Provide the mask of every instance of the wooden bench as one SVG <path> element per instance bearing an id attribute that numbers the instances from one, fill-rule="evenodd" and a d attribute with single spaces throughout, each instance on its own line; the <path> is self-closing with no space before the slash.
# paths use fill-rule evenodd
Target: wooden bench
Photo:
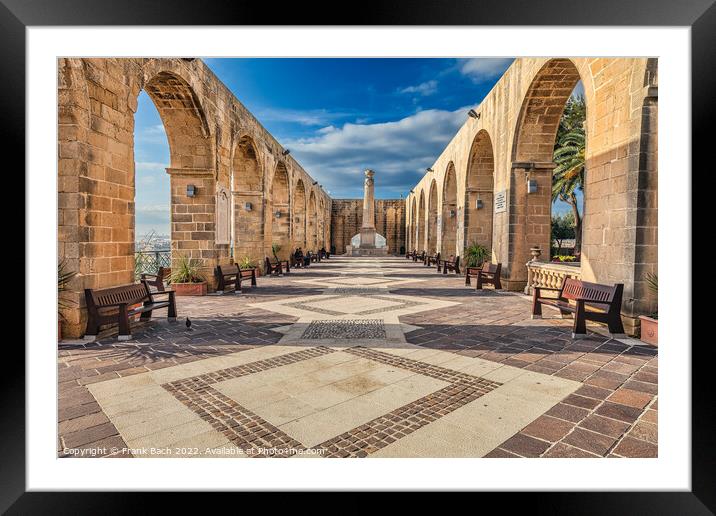
<path id="1" fill-rule="evenodd" d="M 448 274 L 449 271 L 453 271 L 457 274 L 460 274 L 459 264 L 460 258 L 459 256 L 450 256 L 450 258 L 446 260 L 439 260 L 437 263 L 437 272 L 440 273 L 442 269 L 443 274 Z"/>
<path id="2" fill-rule="evenodd" d="M 427 253 L 424 251 L 420 252 L 422 253 L 415 253 L 413 256 L 413 261 L 416 262 L 420 261 L 424 262 Z"/>
<path id="3" fill-rule="evenodd" d="M 409 260 L 414 258 L 417 253 L 416 249 L 412 251 L 410 251 L 405 254 L 405 258 Z"/>
<path id="4" fill-rule="evenodd" d="M 141 313 L 140 320 L 147 320 L 151 318 L 153 310 L 164 308 L 168 309 L 168 320 L 175 320 L 177 316 L 176 312 L 175 293 L 172 289 L 161 292 L 152 292 L 147 282 L 143 281 L 138 283 L 103 289 L 85 289 L 85 297 L 88 314 L 87 329 L 85 333 L 85 338 L 93 338 L 97 336 L 102 325 L 118 323 L 119 327 L 119 340 L 131 340 L 130 325 L 130 317 Z M 165 299 L 156 300 L 156 296 L 165 296 L 169 296 Z"/>
<path id="5" fill-rule="evenodd" d="M 272 262 L 267 256 L 265 259 L 265 273 L 267 276 L 272 275 L 281 276 L 284 272 L 289 275 L 290 271 L 290 260 L 280 260 L 277 262 Z"/>
<path id="6" fill-rule="evenodd" d="M 620 315 L 623 292 L 623 284 L 616 284 L 612 286 L 586 282 L 572 278 L 566 278 L 560 289 L 556 289 L 536 286 L 533 287 L 533 298 L 532 319 L 542 318 L 542 304 L 558 308 L 563 317 L 571 313 L 574 318 L 572 338 L 586 335 L 586 320 L 606 323 L 612 336 L 624 336 L 624 330 Z M 543 291 L 558 291 L 558 297 L 542 297 Z"/>
<path id="7" fill-rule="evenodd" d="M 471 277 L 476 277 L 476 290 L 480 290 L 484 284 L 492 284 L 495 289 L 502 289 L 500 277 L 502 264 L 500 263 L 495 264 L 490 262 L 484 262 L 481 267 L 466 267 L 466 274 L 465 285 L 467 286 L 471 285 Z"/>
<path id="8" fill-rule="evenodd" d="M 308 252 L 308 255 L 310 259 L 310 262 L 320 262 L 320 259 L 318 255 L 312 252 Z"/>
<path id="9" fill-rule="evenodd" d="M 437 265 L 440 259 L 440 254 L 441 253 L 437 252 L 433 255 L 426 255 L 425 259 L 424 260 L 424 265 L 427 266 Z"/>
<path id="10" fill-rule="evenodd" d="M 295 268 L 299 268 L 304 266 L 303 257 L 297 258 L 295 254 L 292 254 L 290 258 L 290 266 Z"/>
<path id="11" fill-rule="evenodd" d="M 251 280 L 251 286 L 256 286 L 256 273 L 254 268 L 248 269 L 240 269 L 238 265 L 233 264 L 231 265 L 218 265 L 216 268 L 215 273 L 217 280 L 217 293 L 224 293 L 227 288 L 233 286 L 234 290 L 234 293 L 242 293 L 242 282 L 246 280 Z"/>
<path id="12" fill-rule="evenodd" d="M 168 284 L 171 276 L 171 268 L 165 267 L 159 267 L 157 274 L 141 274 L 141 280 L 147 282 L 151 288 L 153 288 L 157 291 L 162 292 L 166 290 L 165 285 L 165 280 Z"/>

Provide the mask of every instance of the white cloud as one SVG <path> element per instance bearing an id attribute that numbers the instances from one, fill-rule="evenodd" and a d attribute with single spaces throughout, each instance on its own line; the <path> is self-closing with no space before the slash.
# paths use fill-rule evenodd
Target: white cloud
<path id="1" fill-rule="evenodd" d="M 300 110 L 267 108 L 256 111 L 256 115 L 259 120 L 295 123 L 307 126 L 320 126 L 328 124 L 337 119 L 353 116 L 353 113 L 338 111 L 332 111 L 323 109 Z"/>
<path id="2" fill-rule="evenodd" d="M 168 166 L 168 164 L 160 162 L 135 162 L 135 171 L 139 172 L 143 172 L 164 171 Z"/>
<path id="3" fill-rule="evenodd" d="M 136 206 L 136 212 L 149 213 L 166 213 L 168 217 L 170 210 L 170 206 L 166 204 L 156 204 L 152 205 L 141 205 Z"/>
<path id="4" fill-rule="evenodd" d="M 407 192 L 432 164 L 465 120 L 467 107 L 452 111 L 434 109 L 422 111 L 396 121 L 371 124 L 358 124 L 348 123 L 339 128 L 317 131 L 316 137 L 297 139 L 286 142 L 299 162 L 325 187 L 329 188 L 337 196 L 360 196 L 362 189 L 362 173 L 367 167 L 376 170 L 376 188 L 397 196 L 397 192 Z"/>
<path id="5" fill-rule="evenodd" d="M 438 82 L 435 80 L 429 80 L 418 85 L 410 86 L 399 90 L 400 93 L 409 94 L 417 94 L 423 96 L 428 96 L 434 94 L 437 90 Z"/>
<path id="6" fill-rule="evenodd" d="M 462 74 L 471 78 L 474 82 L 479 83 L 501 76 L 513 62 L 513 58 L 475 58 L 462 60 L 459 65 L 459 69 Z"/>

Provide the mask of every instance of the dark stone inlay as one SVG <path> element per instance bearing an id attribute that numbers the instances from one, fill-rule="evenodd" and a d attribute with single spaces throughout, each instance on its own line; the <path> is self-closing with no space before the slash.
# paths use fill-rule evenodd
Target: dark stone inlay
<path id="1" fill-rule="evenodd" d="M 387 337 L 383 320 L 377 319 L 344 320 L 312 321 L 303 333 L 301 338 L 309 340 L 332 339 L 383 339 Z"/>

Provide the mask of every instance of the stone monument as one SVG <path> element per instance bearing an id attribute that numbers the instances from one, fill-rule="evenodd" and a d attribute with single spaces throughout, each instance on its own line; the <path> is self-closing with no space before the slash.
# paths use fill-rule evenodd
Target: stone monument
<path id="1" fill-rule="evenodd" d="M 385 237 L 377 233 L 375 227 L 374 177 L 375 172 L 371 170 L 365 170 L 363 210 L 363 218 L 360 232 L 351 239 L 351 245 L 346 247 L 346 253 L 355 256 L 383 256 L 387 255 L 388 250 Z"/>

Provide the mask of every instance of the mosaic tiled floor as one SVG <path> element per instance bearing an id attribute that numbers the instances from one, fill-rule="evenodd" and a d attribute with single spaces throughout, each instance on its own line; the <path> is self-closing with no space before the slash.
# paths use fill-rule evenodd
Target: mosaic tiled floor
<path id="1" fill-rule="evenodd" d="M 617 342 L 594 332 L 586 339 L 571 341 L 570 323 L 555 315 L 536 322 L 529 319 L 529 299 L 515 293 L 465 289 L 463 279 L 399 258 L 362 259 L 335 257 L 282 277 L 260 278 L 258 287 L 237 295 L 179 298 L 180 322 L 172 324 L 158 318 L 134 329 L 133 340 L 119 343 L 111 333 L 94 343 L 62 342 L 59 346 L 58 456 L 223 457 L 228 458 L 431 457 L 654 457 L 657 452 L 657 351 L 629 339 Z M 182 322 L 187 315 L 193 322 L 191 331 Z"/>

